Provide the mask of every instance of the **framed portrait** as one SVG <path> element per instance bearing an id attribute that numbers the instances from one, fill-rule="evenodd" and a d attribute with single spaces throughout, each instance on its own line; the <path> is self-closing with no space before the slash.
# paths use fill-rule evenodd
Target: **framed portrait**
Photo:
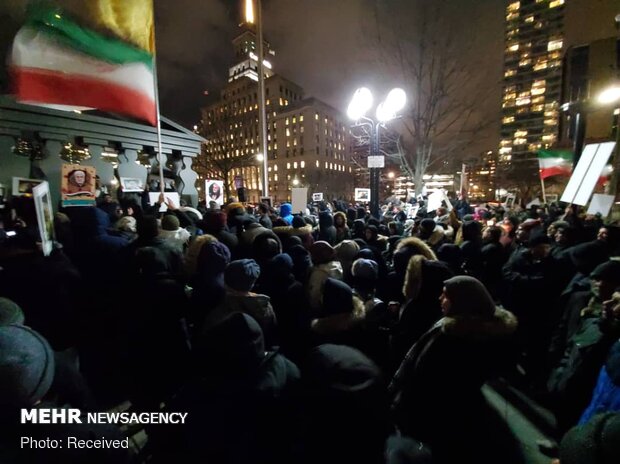
<path id="1" fill-rule="evenodd" d="M 224 185 L 223 181 L 215 180 L 205 180 L 205 198 L 207 202 L 214 201 L 221 206 L 224 204 Z"/>
<path id="2" fill-rule="evenodd" d="M 549 203 L 553 203 L 558 201 L 558 197 L 560 197 L 556 194 L 547 194 L 546 196 L 548 204 Z"/>
<path id="3" fill-rule="evenodd" d="M 91 206 L 95 204 L 96 196 L 95 197 L 96 179 L 96 169 L 91 166 L 87 166 L 72 164 L 62 164 L 61 192 L 62 206 Z"/>
<path id="4" fill-rule="evenodd" d="M 260 203 L 263 203 L 267 205 L 271 208 L 273 206 L 272 203 L 272 198 L 270 197 L 261 197 L 260 199 Z"/>
<path id="5" fill-rule="evenodd" d="M 52 207 L 52 203 L 48 181 L 43 181 L 33 189 L 33 196 L 36 212 L 38 225 L 41 239 L 43 253 L 46 257 L 50 254 L 53 248 L 54 234 L 54 219 Z"/>
<path id="6" fill-rule="evenodd" d="M 149 174 L 147 181 L 149 188 L 149 192 L 160 192 L 160 178 L 159 174 Z M 174 178 L 164 176 L 164 192 L 176 192 L 176 187 Z"/>
<path id="7" fill-rule="evenodd" d="M 144 189 L 144 183 L 142 179 L 138 178 L 120 177 L 120 184 L 123 192 L 142 192 Z"/>
<path id="8" fill-rule="evenodd" d="M 312 198 L 314 202 L 318 202 L 323 201 L 323 193 L 313 193 L 312 196 Z"/>
<path id="9" fill-rule="evenodd" d="M 13 177 L 13 185 L 12 192 L 13 196 L 22 196 L 26 195 L 28 196 L 32 196 L 34 187 L 35 187 L 44 181 L 40 179 L 31 179 L 27 178 Z"/>
<path id="10" fill-rule="evenodd" d="M 371 190 L 368 188 L 356 188 L 355 191 L 355 201 L 369 202 L 371 198 Z"/>

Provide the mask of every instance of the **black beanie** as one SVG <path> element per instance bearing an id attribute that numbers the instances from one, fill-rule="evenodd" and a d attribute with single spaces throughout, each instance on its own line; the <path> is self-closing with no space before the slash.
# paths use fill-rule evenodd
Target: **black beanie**
<path id="1" fill-rule="evenodd" d="M 589 277 L 592 279 L 607 281 L 613 283 L 620 283 L 620 261 L 616 260 L 610 260 L 598 265 L 592 272 Z"/>
<path id="2" fill-rule="evenodd" d="M 30 407 L 43 398 L 51 386 L 54 376 L 54 354 L 48 342 L 39 334 L 26 326 L 16 325 L 9 325 L 0 328 L 0 410 L 4 407 Z"/>
<path id="3" fill-rule="evenodd" d="M 345 283 L 336 279 L 330 278 L 326 279 L 323 289 L 323 308 L 324 314 L 328 316 L 331 315 L 343 313 L 351 313 L 353 310 L 353 295 L 351 287 Z"/>

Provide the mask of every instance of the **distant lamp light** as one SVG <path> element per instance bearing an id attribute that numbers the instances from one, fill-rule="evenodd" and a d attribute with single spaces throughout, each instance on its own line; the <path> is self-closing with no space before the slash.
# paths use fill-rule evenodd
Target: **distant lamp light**
<path id="1" fill-rule="evenodd" d="M 299 181 L 296 177 L 294 180 L 293 178 L 292 184 L 295 186 L 299 185 Z"/>
<path id="2" fill-rule="evenodd" d="M 387 177 L 390 179 L 394 179 L 395 177 L 395 173 L 393 172 L 388 172 Z"/>
<path id="3" fill-rule="evenodd" d="M 603 104 L 607 104 L 615 102 L 620 100 L 620 86 L 615 86 L 606 89 L 598 95 L 598 99 L 599 103 Z"/>
<path id="4" fill-rule="evenodd" d="M 373 101 L 372 92 L 367 88 L 363 87 L 358 89 L 357 89 L 347 109 L 347 115 L 350 119 L 354 120 L 358 120 L 372 107 Z"/>
<path id="5" fill-rule="evenodd" d="M 253 24 L 255 20 L 254 17 L 254 13 L 253 0 L 246 0 L 245 3 L 245 19 L 247 23 Z"/>
<path id="6" fill-rule="evenodd" d="M 264 155 L 259 153 L 259 154 L 256 155 L 256 160 L 260 162 L 263 162 L 264 160 Z"/>

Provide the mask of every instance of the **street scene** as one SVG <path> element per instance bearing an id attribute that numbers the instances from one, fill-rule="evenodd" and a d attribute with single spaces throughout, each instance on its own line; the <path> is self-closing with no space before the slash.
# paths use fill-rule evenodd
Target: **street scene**
<path id="1" fill-rule="evenodd" d="M 577 464 L 620 463 L 620 0 L 4 0 L 0 8 L 0 346 L 0 463 L 160 463 Z"/>

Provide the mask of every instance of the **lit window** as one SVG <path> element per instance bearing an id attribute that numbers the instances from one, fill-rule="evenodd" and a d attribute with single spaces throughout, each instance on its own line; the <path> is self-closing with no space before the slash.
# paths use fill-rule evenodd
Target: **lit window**
<path id="1" fill-rule="evenodd" d="M 527 143 L 527 139 L 523 138 L 515 138 L 514 141 L 514 145 L 523 145 Z"/>
<path id="2" fill-rule="evenodd" d="M 290 135 L 290 129 L 288 128 L 286 128 L 286 136 L 289 137 Z"/>
<path id="3" fill-rule="evenodd" d="M 518 12 L 512 12 L 508 14 L 507 13 L 506 20 L 509 21 L 514 20 L 520 17 Z"/>
<path id="4" fill-rule="evenodd" d="M 289 124 L 289 120 L 288 116 L 285 120 L 285 125 L 288 126 Z"/>
<path id="5" fill-rule="evenodd" d="M 304 116 L 302 115 L 300 115 L 299 121 L 302 122 L 304 121 Z"/>
<path id="6" fill-rule="evenodd" d="M 513 123 L 515 119 L 514 116 L 506 116 L 508 117 L 504 117 L 502 121 L 504 124 L 508 124 Z"/>
<path id="7" fill-rule="evenodd" d="M 527 130 L 516 130 L 514 134 L 515 138 L 521 138 L 527 136 L 528 133 Z"/>
<path id="8" fill-rule="evenodd" d="M 564 4 L 564 0 L 552 0 L 549 4 L 549 8 L 554 8 L 560 6 Z"/>
<path id="9" fill-rule="evenodd" d="M 515 52 L 519 50 L 519 44 L 517 43 L 512 43 L 514 44 L 510 44 L 507 49 L 508 52 Z"/>
<path id="10" fill-rule="evenodd" d="M 544 105 L 540 104 L 536 104 L 538 105 L 532 105 L 531 110 L 533 112 L 542 112 L 544 107 Z"/>
<path id="11" fill-rule="evenodd" d="M 277 172 L 278 170 L 278 166 L 276 165 L 278 164 L 274 165 L 274 171 Z"/>
<path id="12" fill-rule="evenodd" d="M 548 42 L 547 50 L 550 51 L 561 49 L 563 45 L 563 40 L 561 39 L 555 39 L 557 40 L 552 40 Z"/>
<path id="13" fill-rule="evenodd" d="M 297 169 L 298 165 L 297 162 L 294 162 L 293 164 L 293 168 L 296 169 Z"/>
<path id="14" fill-rule="evenodd" d="M 290 169 L 290 163 L 287 163 L 287 170 Z"/>
<path id="15" fill-rule="evenodd" d="M 319 118 L 319 114 L 317 113 L 315 113 L 315 120 L 318 120 Z"/>
<path id="16" fill-rule="evenodd" d="M 504 76 L 506 77 L 510 77 L 516 75 L 516 70 L 512 69 L 508 69 L 510 70 L 506 70 Z"/>
<path id="17" fill-rule="evenodd" d="M 526 66 L 531 64 L 531 59 L 524 59 L 518 62 L 520 67 Z"/>
<path id="18" fill-rule="evenodd" d="M 296 116 L 293 116 L 292 121 L 293 124 L 296 124 L 297 120 Z"/>
<path id="19" fill-rule="evenodd" d="M 520 2 L 518 1 L 516 2 L 510 3 L 507 7 L 507 11 L 509 12 L 518 11 L 520 7 Z"/>
<path id="20" fill-rule="evenodd" d="M 278 181 L 278 174 L 275 174 L 274 176 L 274 180 L 277 181 Z"/>
<path id="21" fill-rule="evenodd" d="M 545 69 L 549 66 L 548 65 L 546 60 L 538 60 L 536 64 L 534 65 L 533 70 L 536 71 Z"/>
<path id="22" fill-rule="evenodd" d="M 315 165 L 318 169 L 319 168 L 320 164 L 318 160 L 316 160 Z"/>
<path id="23" fill-rule="evenodd" d="M 301 161 L 300 166 L 301 168 L 305 168 L 305 161 Z"/>
<path id="24" fill-rule="evenodd" d="M 525 21 L 526 23 L 530 23 L 534 22 L 534 16 L 532 15 L 525 17 Z"/>

